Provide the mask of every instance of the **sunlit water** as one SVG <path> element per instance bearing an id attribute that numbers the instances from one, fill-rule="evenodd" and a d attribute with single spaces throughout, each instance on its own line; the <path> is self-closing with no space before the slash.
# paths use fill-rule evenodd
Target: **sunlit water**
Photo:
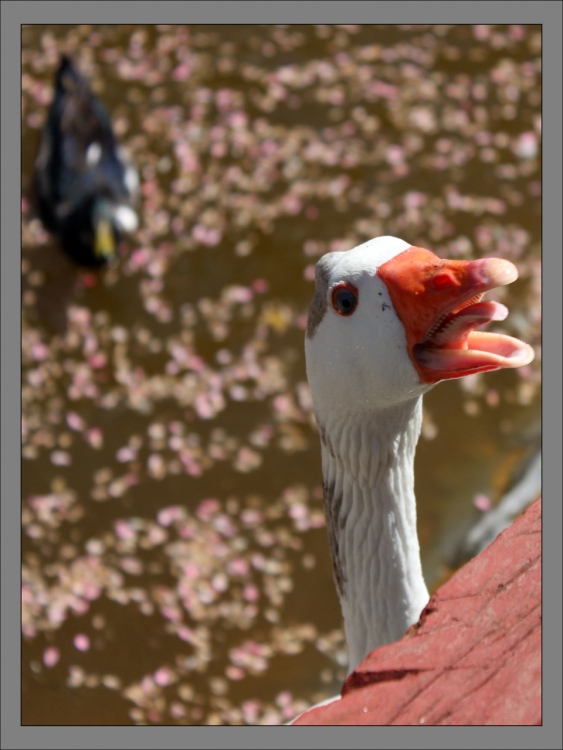
<path id="1" fill-rule="evenodd" d="M 392 234 L 451 258 L 497 255 L 515 262 L 521 280 L 494 293 L 511 311 L 501 329 L 531 343 L 538 353 L 532 366 L 439 385 L 425 397 L 425 422 L 416 465 L 419 529 L 425 574 L 431 589 L 449 574 L 448 559 L 463 531 L 476 516 L 475 495 L 498 500 L 520 460 L 532 450 L 539 434 L 540 332 L 540 28 L 534 26 L 460 27 L 89 27 L 24 27 L 22 97 L 23 168 L 22 259 L 23 287 L 23 724 L 191 724 L 282 723 L 313 702 L 336 692 L 345 674 L 346 655 L 322 512 L 320 453 L 305 376 L 303 338 L 315 262 L 326 251 L 350 248 L 376 235 Z M 111 112 L 117 134 L 137 160 L 142 180 L 141 224 L 114 266 L 94 273 L 75 267 L 44 231 L 32 210 L 30 180 L 40 129 L 44 123 L 59 51 L 71 53 Z"/>

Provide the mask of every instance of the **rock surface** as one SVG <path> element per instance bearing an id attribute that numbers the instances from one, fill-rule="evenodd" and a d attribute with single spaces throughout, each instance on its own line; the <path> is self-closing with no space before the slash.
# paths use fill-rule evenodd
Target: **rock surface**
<path id="1" fill-rule="evenodd" d="M 541 499 L 538 499 L 484 551 L 462 568 L 432 596 L 420 619 L 401 640 L 374 650 L 346 680 L 340 700 L 308 711 L 294 721 L 294 725 L 362 725 L 541 725 Z"/>

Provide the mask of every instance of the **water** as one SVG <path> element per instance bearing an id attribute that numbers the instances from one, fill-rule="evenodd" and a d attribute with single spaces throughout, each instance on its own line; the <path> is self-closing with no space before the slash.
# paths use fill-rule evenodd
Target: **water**
<path id="1" fill-rule="evenodd" d="M 345 650 L 322 513 L 320 451 L 310 412 L 303 355 L 304 318 L 313 291 L 312 266 L 324 251 L 348 248 L 379 234 L 392 234 L 448 257 L 499 255 L 518 264 L 520 280 L 495 293 L 511 310 L 502 328 L 540 349 L 540 26 L 376 27 L 144 27 L 24 27 L 23 32 L 22 129 L 23 410 L 24 426 L 22 475 L 24 607 L 22 723 L 27 724 L 121 724 L 282 723 L 311 703 L 336 692 L 345 672 Z M 142 175 L 141 226 L 114 266 L 94 273 L 73 266 L 33 216 L 29 181 L 60 50 L 71 53 L 111 112 L 121 142 L 132 152 Z M 472 499 L 480 492 L 496 502 L 519 463 L 537 443 L 539 431 L 540 356 L 530 367 L 441 384 L 425 397 L 425 424 L 416 459 L 419 530 L 425 575 L 431 589 L 449 574 L 448 555 L 477 512 Z"/>

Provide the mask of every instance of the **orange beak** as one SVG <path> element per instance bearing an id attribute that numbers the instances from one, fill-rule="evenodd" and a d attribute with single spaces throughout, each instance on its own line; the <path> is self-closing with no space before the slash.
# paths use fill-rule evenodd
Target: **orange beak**
<path id="1" fill-rule="evenodd" d="M 534 358 L 534 351 L 529 345 L 507 335 L 479 332 L 474 329 L 496 320 L 503 320 L 509 311 L 498 302 L 481 300 L 485 291 L 508 284 L 517 279 L 518 271 L 510 261 L 494 258 L 466 261 L 443 260 L 424 248 L 410 247 L 378 268 L 377 273 L 386 285 L 397 313 L 405 328 L 409 355 L 423 383 L 433 384 L 441 380 L 461 377 L 474 373 L 497 369 L 518 367 L 529 363 Z"/>

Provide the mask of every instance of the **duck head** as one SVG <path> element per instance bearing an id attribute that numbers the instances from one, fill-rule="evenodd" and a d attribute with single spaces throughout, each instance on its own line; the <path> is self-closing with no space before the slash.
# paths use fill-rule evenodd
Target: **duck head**
<path id="1" fill-rule="evenodd" d="M 117 246 L 124 234 L 134 231 L 137 227 L 137 217 L 135 213 L 129 206 L 122 204 L 116 204 L 102 197 L 97 197 L 94 201 L 92 209 L 92 223 L 94 236 L 93 241 L 93 253 L 95 258 L 101 262 L 107 260 L 116 254 Z"/>

